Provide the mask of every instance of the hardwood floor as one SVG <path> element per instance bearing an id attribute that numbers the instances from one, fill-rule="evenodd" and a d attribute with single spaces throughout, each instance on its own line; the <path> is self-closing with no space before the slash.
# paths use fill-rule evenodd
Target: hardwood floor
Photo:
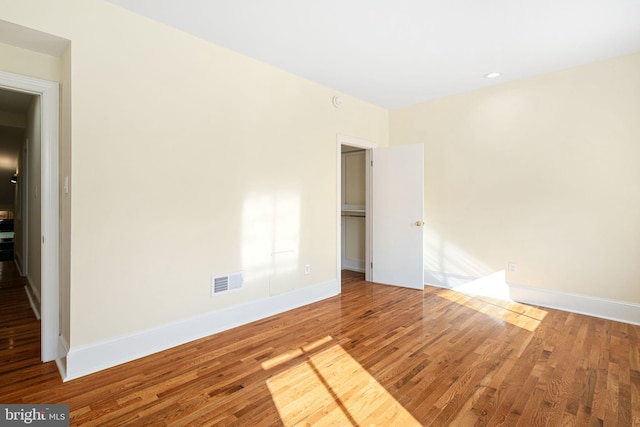
<path id="1" fill-rule="evenodd" d="M 24 278 L 20 276 L 15 264 L 13 261 L 0 261 L 0 289 L 11 288 L 23 288 L 26 282 Z"/>
<path id="2" fill-rule="evenodd" d="M 71 409 L 71 425 L 189 425 L 288 426 L 292 425 L 469 426 L 545 426 L 640 426 L 640 327 L 559 311 L 458 294 L 444 289 L 426 287 L 424 292 L 363 282 L 362 274 L 344 272 L 342 295 L 200 340 L 67 383 L 60 382 L 54 364 L 38 362 L 39 323 L 33 318 L 23 288 L 0 288 L 0 403 L 68 403 Z"/>

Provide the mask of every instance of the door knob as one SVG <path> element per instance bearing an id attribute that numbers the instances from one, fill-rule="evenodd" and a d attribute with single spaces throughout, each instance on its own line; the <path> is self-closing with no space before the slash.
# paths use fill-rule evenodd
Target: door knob
<path id="1" fill-rule="evenodd" d="M 424 223 L 421 221 L 416 221 L 415 225 L 418 227 L 421 227 Z"/>

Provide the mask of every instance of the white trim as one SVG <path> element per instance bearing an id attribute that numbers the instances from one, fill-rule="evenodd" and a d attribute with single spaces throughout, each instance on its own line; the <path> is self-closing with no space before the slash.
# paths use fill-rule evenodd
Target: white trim
<path id="1" fill-rule="evenodd" d="M 22 261 L 22 259 L 17 251 L 14 254 L 14 262 L 18 271 L 18 272 L 21 277 L 25 277 L 26 275 L 26 273 L 24 273 L 21 267 Z"/>
<path id="2" fill-rule="evenodd" d="M 360 262 L 356 263 L 354 262 L 350 262 L 347 260 L 343 260 L 342 269 L 361 273 L 365 273 L 364 262 Z"/>
<path id="3" fill-rule="evenodd" d="M 575 294 L 552 290 L 507 283 L 510 297 L 513 301 L 566 311 L 640 326 L 640 304 L 579 294 Z M 479 278 L 425 271 L 425 276 L 428 285 L 449 289 L 454 289 L 458 286 Z"/>
<path id="4" fill-rule="evenodd" d="M 341 261 L 341 270 L 347 270 L 354 271 L 362 273 L 365 273 L 365 263 L 364 261 L 348 259 L 349 258 L 342 258 Z"/>
<path id="5" fill-rule="evenodd" d="M 41 320 L 41 316 L 39 308 L 40 304 L 39 301 L 39 297 L 32 289 L 31 285 L 29 284 L 24 287 L 26 293 L 29 301 L 30 306 L 32 309 L 37 320 Z"/>
<path id="6" fill-rule="evenodd" d="M 63 335 L 59 335 L 58 340 L 58 348 L 59 346 L 58 352 L 65 355 L 69 353 L 70 346 L 67 340 Z"/>
<path id="7" fill-rule="evenodd" d="M 64 355 L 68 354 L 70 346 L 67 340 L 63 335 L 59 335 L 58 340 L 58 354 Z M 66 376 L 66 356 L 63 356 L 56 359 L 56 364 L 63 380 Z"/>
<path id="8" fill-rule="evenodd" d="M 346 145 L 366 149 L 365 158 L 366 165 L 369 165 L 371 161 L 371 149 L 377 147 L 377 144 L 363 139 L 337 134 L 336 139 L 336 201 L 336 239 L 337 247 L 336 254 L 337 258 L 336 265 L 336 279 L 339 283 L 341 279 L 342 259 L 342 238 L 341 231 L 342 227 L 341 212 L 342 208 L 341 193 L 342 169 L 341 165 L 342 153 L 341 146 Z M 370 181 L 370 167 L 366 167 L 365 182 L 366 201 L 365 212 L 365 267 L 364 271 L 366 280 L 369 280 L 371 276 L 371 236 L 372 232 L 370 214 L 370 194 L 371 190 Z"/>
<path id="9" fill-rule="evenodd" d="M 34 94 L 41 96 L 41 222 L 42 240 L 41 263 L 41 290 L 42 294 L 41 307 L 42 318 L 41 327 L 41 358 L 43 362 L 58 359 L 59 305 L 59 228 L 58 191 L 59 109 L 59 84 L 55 82 L 0 71 L 0 87 L 11 90 Z"/>
<path id="10" fill-rule="evenodd" d="M 509 284 L 510 294 L 514 301 L 572 312 L 636 325 L 640 325 L 640 304 L 636 304 L 623 301 L 601 298 L 584 295 L 567 293 L 553 290 L 534 288 L 519 285 Z"/>
<path id="11" fill-rule="evenodd" d="M 58 344 L 60 348 L 60 350 L 62 354 L 66 354 L 69 352 L 70 346 L 68 342 L 64 336 L 62 335 L 60 335 L 58 340 Z"/>
<path id="12" fill-rule="evenodd" d="M 61 376 L 61 378 L 65 378 L 66 376 L 66 368 L 63 361 L 64 357 L 62 358 L 58 358 L 55 360 L 56 364 L 56 365 Z"/>
<path id="13" fill-rule="evenodd" d="M 340 294 L 340 281 L 333 280 L 289 292 L 214 311 L 135 333 L 88 345 L 71 348 L 67 353 L 65 381 L 71 380 L 161 351 L 220 332 L 328 298 Z"/>
<path id="14" fill-rule="evenodd" d="M 41 304 L 41 295 L 39 290 L 34 286 L 30 276 L 28 274 L 25 276 L 25 280 L 26 280 L 28 284 L 29 290 L 34 297 L 39 307 Z"/>

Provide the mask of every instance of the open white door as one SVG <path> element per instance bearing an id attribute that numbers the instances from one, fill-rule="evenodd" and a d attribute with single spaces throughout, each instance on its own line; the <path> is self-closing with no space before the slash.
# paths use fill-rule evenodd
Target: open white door
<path id="1" fill-rule="evenodd" d="M 423 246 L 424 166 L 424 149 L 422 144 L 372 149 L 372 183 L 371 206 L 372 234 L 372 281 L 380 283 L 420 289 L 424 289 Z"/>

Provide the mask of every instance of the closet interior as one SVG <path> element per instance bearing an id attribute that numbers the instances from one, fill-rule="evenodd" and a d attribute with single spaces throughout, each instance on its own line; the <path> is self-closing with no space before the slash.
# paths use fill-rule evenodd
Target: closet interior
<path id="1" fill-rule="evenodd" d="M 366 180 L 365 175 L 366 151 L 362 149 L 343 145 L 341 156 L 341 188 L 341 259 L 342 269 L 360 272 L 364 272 L 365 268 L 366 196 Z"/>

